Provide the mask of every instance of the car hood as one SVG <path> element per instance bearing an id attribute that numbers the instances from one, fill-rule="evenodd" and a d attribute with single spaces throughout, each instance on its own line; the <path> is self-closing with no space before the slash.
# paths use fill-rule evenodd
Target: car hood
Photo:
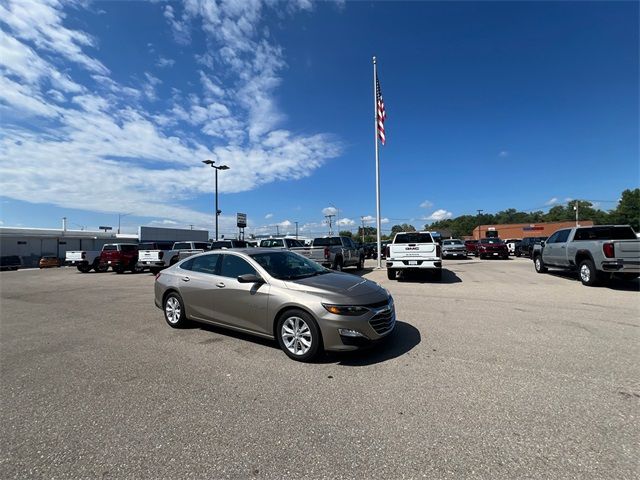
<path id="1" fill-rule="evenodd" d="M 369 302 L 373 303 L 384 299 L 388 297 L 387 291 L 374 282 L 351 274 L 340 272 L 329 273 L 301 279 L 285 281 L 286 287 L 292 290 L 301 291 L 329 298 L 343 297 L 345 299 L 358 297 L 365 298 L 365 302 Z"/>

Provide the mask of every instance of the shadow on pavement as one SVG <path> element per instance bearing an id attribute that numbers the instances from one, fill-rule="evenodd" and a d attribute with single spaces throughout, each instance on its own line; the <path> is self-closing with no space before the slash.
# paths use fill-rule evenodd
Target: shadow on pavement
<path id="1" fill-rule="evenodd" d="M 412 272 L 404 272 L 399 275 L 397 281 L 401 283 L 419 283 L 423 284 L 425 283 L 446 284 L 461 283 L 462 281 L 454 272 L 445 268 L 442 268 L 442 275 L 440 280 L 436 279 L 430 272 L 422 272 L 418 271 Z"/>
<path id="2" fill-rule="evenodd" d="M 640 291 L 640 281 L 637 279 L 631 281 L 618 279 L 614 278 L 615 279 L 606 280 L 602 281 L 597 285 L 593 287 L 584 287 L 587 288 L 605 288 L 620 291 Z M 555 277 L 562 278 L 576 282 L 580 282 L 577 272 L 558 270 L 550 270 L 546 273 Z"/>
<path id="3" fill-rule="evenodd" d="M 324 356 L 319 357 L 316 363 L 335 363 L 346 366 L 366 366 L 381 363 L 402 356 L 411 350 L 421 342 L 421 336 L 419 330 L 405 322 L 397 321 L 394 331 L 387 337 L 369 347 L 350 352 L 326 352 Z"/>

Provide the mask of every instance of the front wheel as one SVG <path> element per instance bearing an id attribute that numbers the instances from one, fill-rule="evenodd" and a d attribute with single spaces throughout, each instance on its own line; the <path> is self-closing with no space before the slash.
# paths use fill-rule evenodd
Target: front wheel
<path id="1" fill-rule="evenodd" d="M 362 270 L 364 267 L 364 257 L 360 257 L 357 266 L 357 270 Z"/>
<path id="2" fill-rule="evenodd" d="M 91 266 L 87 265 L 77 265 L 77 270 L 81 272 L 82 273 L 87 273 L 91 270 Z"/>
<path id="3" fill-rule="evenodd" d="M 546 273 L 548 270 L 546 266 L 545 266 L 542 258 L 541 255 L 536 255 L 534 259 L 534 266 L 537 273 Z"/>
<path id="4" fill-rule="evenodd" d="M 280 347 L 288 357 L 294 360 L 304 362 L 309 361 L 316 356 L 322 343 L 319 329 L 314 319 L 307 313 L 301 310 L 290 310 L 282 315 L 277 324 L 277 338 Z"/>
<path id="5" fill-rule="evenodd" d="M 387 270 L 387 276 L 389 280 L 395 280 L 396 278 L 396 270 L 389 268 Z"/>
<path id="6" fill-rule="evenodd" d="M 586 286 L 593 286 L 598 283 L 598 279 L 597 272 L 594 264 L 592 260 L 586 259 L 581 262 L 579 268 L 579 273 L 582 284 Z"/>
<path id="7" fill-rule="evenodd" d="M 182 328 L 187 322 L 185 310 L 183 301 L 180 295 L 173 291 L 166 296 L 163 304 L 164 316 L 167 323 L 173 328 Z"/>

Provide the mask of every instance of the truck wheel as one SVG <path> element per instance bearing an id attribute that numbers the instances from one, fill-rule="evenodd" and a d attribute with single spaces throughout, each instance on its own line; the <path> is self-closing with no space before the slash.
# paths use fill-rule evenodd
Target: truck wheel
<path id="1" fill-rule="evenodd" d="M 91 269 L 92 267 L 88 265 L 78 265 L 76 269 L 82 273 L 88 273 Z"/>
<path id="2" fill-rule="evenodd" d="M 357 266 L 357 270 L 362 270 L 364 267 L 364 257 L 360 257 Z"/>
<path id="3" fill-rule="evenodd" d="M 581 262 L 579 268 L 579 273 L 582 284 L 586 286 L 595 286 L 598 282 L 598 276 L 595 267 L 594 263 L 590 259 L 586 259 Z"/>
<path id="4" fill-rule="evenodd" d="M 396 270 L 389 268 L 387 270 L 387 276 L 389 280 L 395 280 L 397 275 L 397 274 Z"/>
<path id="5" fill-rule="evenodd" d="M 339 271 L 343 271 L 343 262 L 341 258 L 337 258 L 335 261 L 333 268 L 334 270 Z"/>
<path id="6" fill-rule="evenodd" d="M 513 254 L 517 257 L 520 257 L 521 255 L 519 251 L 517 251 Z"/>
<path id="7" fill-rule="evenodd" d="M 125 270 L 124 267 L 120 266 L 114 266 L 113 269 L 114 272 L 118 274 L 123 274 Z"/>
<path id="8" fill-rule="evenodd" d="M 544 264 L 543 260 L 541 255 L 536 255 L 534 259 L 534 266 L 537 273 L 546 273 L 548 270 Z"/>
<path id="9" fill-rule="evenodd" d="M 178 262 L 179 258 L 178 256 L 174 256 L 170 261 L 170 266 L 174 266 L 173 265 Z"/>

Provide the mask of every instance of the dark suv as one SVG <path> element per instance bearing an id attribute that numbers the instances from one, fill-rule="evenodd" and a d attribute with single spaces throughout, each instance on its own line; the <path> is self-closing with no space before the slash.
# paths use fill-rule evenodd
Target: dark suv
<path id="1" fill-rule="evenodd" d="M 515 248 L 515 256 L 519 257 L 524 256 L 531 258 L 533 253 L 534 246 L 540 244 L 542 241 L 547 239 L 549 237 L 543 236 L 539 237 L 529 237 L 523 238 L 520 242 Z"/>

